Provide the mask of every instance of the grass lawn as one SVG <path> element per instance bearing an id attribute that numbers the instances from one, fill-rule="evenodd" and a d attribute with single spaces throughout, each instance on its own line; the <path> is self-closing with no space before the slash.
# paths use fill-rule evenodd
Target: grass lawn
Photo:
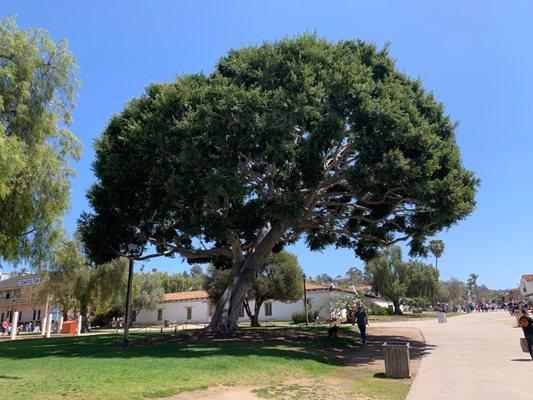
<path id="1" fill-rule="evenodd" d="M 324 337 L 326 328 L 310 328 L 306 331 L 316 332 L 318 337 L 288 341 L 284 340 L 192 341 L 146 345 L 133 345 L 126 352 L 120 348 L 120 335 L 101 335 L 44 339 L 0 340 L 0 355 L 2 362 L 2 369 L 0 373 L 0 390 L 4 398 L 17 399 L 138 399 L 170 396 L 180 392 L 201 389 L 217 385 L 238 386 L 252 386 L 257 396 L 274 399 L 283 398 L 289 393 L 296 393 L 292 398 L 309 398 L 306 394 L 317 384 L 336 385 L 343 391 L 355 395 L 359 394 L 381 399 L 404 399 L 411 382 L 384 379 L 374 376 L 374 372 L 363 367 L 347 366 L 342 357 L 335 357 L 334 353 L 345 354 L 358 351 L 357 340 L 351 328 L 341 328 L 341 336 L 333 345 Z M 277 328 L 280 332 L 304 328 L 285 328 Z M 132 340 L 145 335 L 134 334 Z M 155 334 L 148 334 L 153 339 Z"/>

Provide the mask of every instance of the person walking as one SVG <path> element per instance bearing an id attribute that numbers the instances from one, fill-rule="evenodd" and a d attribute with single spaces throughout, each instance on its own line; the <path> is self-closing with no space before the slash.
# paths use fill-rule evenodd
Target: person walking
<path id="1" fill-rule="evenodd" d="M 519 325 L 522 327 L 527 344 L 530 355 L 533 361 L 533 320 L 528 311 L 525 307 L 522 311 L 522 315 L 519 320 Z"/>
<path id="2" fill-rule="evenodd" d="M 368 324 L 368 319 L 367 315 L 362 306 L 359 306 L 355 315 L 355 316 L 358 328 L 360 332 L 362 344 L 366 344 L 366 326 L 370 324 Z"/>
<path id="3" fill-rule="evenodd" d="M 8 320 L 4 320 L 3 324 L 2 325 L 3 330 L 3 334 L 9 335 L 11 332 L 11 325 Z"/>

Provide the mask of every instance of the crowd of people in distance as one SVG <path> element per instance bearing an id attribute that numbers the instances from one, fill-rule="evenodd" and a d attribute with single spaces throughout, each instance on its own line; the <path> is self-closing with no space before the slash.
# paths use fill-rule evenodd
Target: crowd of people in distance
<path id="1" fill-rule="evenodd" d="M 520 310 L 525 309 L 530 309 L 533 307 L 528 306 L 528 304 L 524 301 L 519 302 L 517 301 L 509 301 L 507 304 L 507 308 L 511 316 L 515 316 Z"/>
<path id="2" fill-rule="evenodd" d="M 41 321 L 25 321 L 27 322 L 20 322 L 16 328 L 17 329 L 17 334 L 24 333 L 32 333 L 37 334 L 41 333 Z M 10 322 L 6 318 L 2 323 L 0 327 L 1 332 L 0 336 L 9 336 L 14 328 Z M 58 332 L 59 330 L 58 321 L 54 321 L 52 327 L 52 332 Z"/>
<path id="3" fill-rule="evenodd" d="M 487 303 L 489 302 L 479 302 L 474 305 L 474 310 L 472 311 L 484 313 L 483 312 L 495 311 L 499 310 L 504 309 L 503 305 L 499 303 L 493 302 Z"/>

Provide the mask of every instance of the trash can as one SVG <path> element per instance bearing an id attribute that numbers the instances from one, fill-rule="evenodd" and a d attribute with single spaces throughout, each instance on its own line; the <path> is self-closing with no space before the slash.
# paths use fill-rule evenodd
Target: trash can
<path id="1" fill-rule="evenodd" d="M 387 377 L 394 378 L 410 378 L 410 358 L 409 351 L 410 347 L 408 342 L 385 342 L 383 345 L 383 351 L 385 363 L 385 373 Z"/>

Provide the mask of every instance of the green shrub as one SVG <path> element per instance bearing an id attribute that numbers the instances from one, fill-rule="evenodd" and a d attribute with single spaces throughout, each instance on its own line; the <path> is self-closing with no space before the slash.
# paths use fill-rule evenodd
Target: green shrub
<path id="1" fill-rule="evenodd" d="M 123 313 L 121 309 L 117 307 L 115 307 L 110 310 L 106 312 L 100 314 L 96 314 L 91 321 L 91 326 L 98 327 L 110 327 L 113 318 L 123 317 Z"/>
<path id="2" fill-rule="evenodd" d="M 306 321 L 305 311 L 296 311 L 291 314 L 291 318 L 293 322 L 294 323 L 296 324 L 301 323 L 305 323 Z M 308 321 L 312 323 L 314 319 L 314 315 L 315 311 L 313 310 L 309 310 L 308 313 Z"/>
<path id="3" fill-rule="evenodd" d="M 387 307 L 382 307 L 374 303 L 370 303 L 369 308 L 368 306 L 369 312 L 369 314 L 374 315 L 391 315 L 394 313 Z"/>

